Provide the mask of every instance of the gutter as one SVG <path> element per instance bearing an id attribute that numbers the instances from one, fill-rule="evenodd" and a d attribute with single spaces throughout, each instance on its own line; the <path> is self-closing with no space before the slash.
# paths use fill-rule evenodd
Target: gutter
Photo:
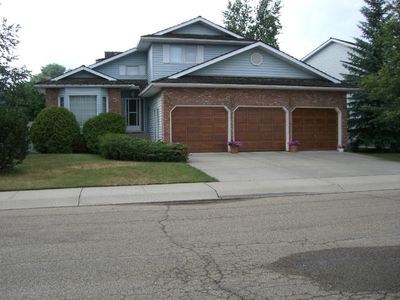
<path id="1" fill-rule="evenodd" d="M 144 96 L 145 94 L 153 89 L 159 89 L 168 87 L 185 88 L 221 88 L 244 89 L 261 89 L 284 90 L 300 90 L 323 91 L 332 91 L 347 92 L 349 93 L 358 91 L 358 88 L 332 87 L 324 87 L 302 86 L 293 86 L 271 85 L 256 85 L 234 84 L 223 84 L 201 83 L 190 84 L 186 83 L 152 83 L 145 88 L 138 96 Z"/>
<path id="2" fill-rule="evenodd" d="M 75 87 L 98 88 L 98 87 L 103 88 L 124 88 L 135 89 L 139 89 L 139 86 L 131 85 L 103 85 L 99 84 L 99 85 L 92 84 L 88 85 L 82 84 L 61 84 L 59 85 L 34 85 L 35 88 L 64 88 Z"/>

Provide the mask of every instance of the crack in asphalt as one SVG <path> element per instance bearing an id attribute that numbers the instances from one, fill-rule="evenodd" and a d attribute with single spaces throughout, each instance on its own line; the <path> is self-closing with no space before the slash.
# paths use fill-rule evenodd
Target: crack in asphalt
<path id="1" fill-rule="evenodd" d="M 159 221 L 160 226 L 162 231 L 169 241 L 174 245 L 184 250 L 189 251 L 197 256 L 204 264 L 202 268 L 205 272 L 205 276 L 213 283 L 223 292 L 230 293 L 227 299 L 231 299 L 232 296 L 244 300 L 242 296 L 235 292 L 229 289 L 223 287 L 221 283 L 224 278 L 223 273 L 218 264 L 214 259 L 211 254 L 201 254 L 192 247 L 187 247 L 173 240 L 173 236 L 168 233 L 165 222 L 169 220 L 170 216 L 169 213 L 172 205 L 167 205 L 167 208 L 165 212 L 165 218 Z M 185 283 L 189 281 L 188 277 L 192 276 L 178 266 L 177 268 L 173 268 L 177 271 L 176 273 L 185 275 L 179 278 Z M 208 284 L 203 281 L 204 292 L 208 293 L 209 291 L 204 287 Z"/>

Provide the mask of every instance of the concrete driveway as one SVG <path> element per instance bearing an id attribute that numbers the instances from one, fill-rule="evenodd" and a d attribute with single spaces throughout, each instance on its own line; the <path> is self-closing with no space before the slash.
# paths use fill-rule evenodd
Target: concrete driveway
<path id="1" fill-rule="evenodd" d="M 383 175 L 400 175 L 400 162 L 393 161 L 352 153 L 340 153 L 336 151 L 302 151 L 297 153 L 283 152 L 239 152 L 239 154 L 223 153 L 199 153 L 191 154 L 188 163 L 195 168 L 199 169 L 223 182 L 242 181 L 256 181 L 290 179 L 321 178 L 344 177 L 353 177 Z"/>

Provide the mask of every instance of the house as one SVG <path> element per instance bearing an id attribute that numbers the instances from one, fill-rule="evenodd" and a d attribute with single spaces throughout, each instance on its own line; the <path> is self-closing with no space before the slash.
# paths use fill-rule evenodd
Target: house
<path id="1" fill-rule="evenodd" d="M 336 144 L 346 144 L 347 126 L 346 95 L 353 87 L 317 69 L 259 41 L 249 40 L 203 18 L 199 17 L 178 25 L 140 38 L 137 47 L 124 52 L 106 52 L 106 57 L 89 66 L 82 66 L 55 78 L 36 84 L 37 88 L 45 91 L 46 106 L 54 105 L 63 106 L 73 112 L 81 126 L 86 120 L 103 112 L 112 111 L 126 116 L 128 133 L 149 134 L 152 140 L 162 140 L 168 143 L 184 143 L 189 145 L 192 152 L 229 152 L 228 141 L 239 140 L 243 142 L 242 151 L 288 151 L 287 141 L 298 139 L 301 143 L 299 150 L 327 150 L 336 149 Z"/>
<path id="2" fill-rule="evenodd" d="M 341 80 L 345 80 L 342 74 L 347 74 L 348 72 L 344 65 L 349 61 L 349 57 L 348 53 L 352 51 L 352 48 L 357 46 L 353 43 L 341 40 L 334 38 L 330 38 L 330 39 L 318 47 L 300 60 L 332 76 Z"/>

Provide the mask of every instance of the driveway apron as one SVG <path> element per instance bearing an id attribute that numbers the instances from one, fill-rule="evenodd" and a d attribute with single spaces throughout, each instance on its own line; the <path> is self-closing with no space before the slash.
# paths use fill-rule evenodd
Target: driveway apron
<path id="1" fill-rule="evenodd" d="M 342 153 L 335 151 L 303 151 L 295 153 L 285 152 L 239 152 L 239 154 L 223 153 L 195 153 L 190 155 L 188 163 L 192 166 L 223 182 L 265 181 L 272 180 L 302 179 L 313 178 L 319 179 L 323 178 L 354 177 L 385 175 L 400 175 L 400 163 L 398 162 L 348 152 Z"/>

